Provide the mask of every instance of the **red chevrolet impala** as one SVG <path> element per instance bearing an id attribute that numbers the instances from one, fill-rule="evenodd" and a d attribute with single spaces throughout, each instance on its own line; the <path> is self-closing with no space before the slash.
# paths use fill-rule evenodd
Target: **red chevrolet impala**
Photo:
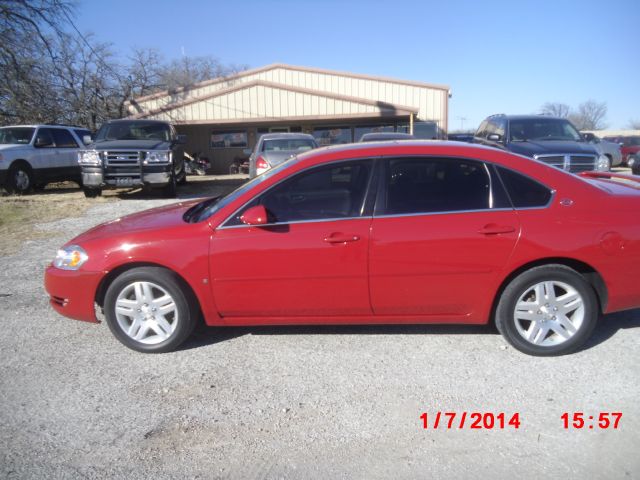
<path id="1" fill-rule="evenodd" d="M 573 175 L 537 161 L 493 149 L 466 144 L 410 141 L 361 144 L 326 148 L 302 154 L 253 179 L 225 197 L 186 202 L 142 212 L 99 225 L 65 244 L 46 272 L 45 282 L 52 307 L 64 316 L 97 323 L 95 304 L 100 307 L 113 334 L 125 345 L 141 352 L 165 352 L 177 348 L 190 334 L 198 321 L 217 326 L 307 324 L 484 323 L 492 321 L 512 346 L 532 355 L 560 355 L 583 346 L 601 314 L 640 307 L 640 182 L 632 177 L 603 173 Z"/>

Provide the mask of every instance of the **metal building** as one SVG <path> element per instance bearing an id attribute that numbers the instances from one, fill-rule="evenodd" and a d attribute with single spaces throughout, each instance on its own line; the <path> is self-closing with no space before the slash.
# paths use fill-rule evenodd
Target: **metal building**
<path id="1" fill-rule="evenodd" d="M 130 101 L 128 106 L 131 117 L 167 120 L 175 124 L 179 132 L 188 135 L 186 151 L 199 152 L 211 160 L 213 173 L 226 173 L 234 159 L 241 158 L 245 149 L 252 148 L 261 134 L 268 132 L 304 132 L 313 134 L 321 145 L 358 141 L 362 134 L 373 131 L 411 131 L 420 138 L 446 138 L 449 86 L 424 83 L 279 64 L 245 71 L 233 76 L 206 81 L 183 89 L 161 92 Z"/>

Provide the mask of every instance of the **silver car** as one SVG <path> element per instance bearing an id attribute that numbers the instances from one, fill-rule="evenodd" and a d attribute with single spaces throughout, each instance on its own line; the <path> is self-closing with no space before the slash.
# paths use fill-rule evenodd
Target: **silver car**
<path id="1" fill-rule="evenodd" d="M 317 148 L 318 144 L 312 135 L 300 133 L 270 133 L 265 134 L 260 137 L 251 154 L 249 160 L 249 177 L 253 178 L 263 173 L 273 167 L 302 152 Z"/>
<path id="2" fill-rule="evenodd" d="M 620 145 L 610 141 L 602 139 L 591 133 L 583 133 L 584 139 L 595 147 L 599 154 L 604 155 L 610 160 L 610 167 L 616 167 L 622 164 L 622 155 Z"/>

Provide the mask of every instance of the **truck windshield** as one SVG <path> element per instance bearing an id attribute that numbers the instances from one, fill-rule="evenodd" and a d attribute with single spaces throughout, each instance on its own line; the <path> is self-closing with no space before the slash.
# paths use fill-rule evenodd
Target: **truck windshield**
<path id="1" fill-rule="evenodd" d="M 0 144 L 29 144 L 34 134 L 35 128 L 25 127 L 10 127 L 8 128 L 0 128 Z"/>
<path id="2" fill-rule="evenodd" d="M 316 146 L 313 140 L 309 139 L 265 139 L 263 145 L 263 151 L 304 151 L 313 149 Z"/>
<path id="3" fill-rule="evenodd" d="M 116 122 L 104 124 L 99 130 L 96 136 L 95 142 L 118 140 L 152 140 L 171 141 L 171 131 L 169 125 L 163 123 L 151 122 Z"/>
<path id="4" fill-rule="evenodd" d="M 566 141 L 582 141 L 582 137 L 577 130 L 570 122 L 564 119 L 544 118 L 537 118 L 533 119 L 524 119 L 512 120 L 509 125 L 510 131 L 510 141 L 549 141 L 553 140 Z"/>

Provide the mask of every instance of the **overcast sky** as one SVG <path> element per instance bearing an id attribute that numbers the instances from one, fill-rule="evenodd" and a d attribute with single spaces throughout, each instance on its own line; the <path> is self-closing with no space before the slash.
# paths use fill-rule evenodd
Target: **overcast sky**
<path id="1" fill-rule="evenodd" d="M 79 0 L 76 23 L 81 32 L 94 34 L 97 40 L 112 43 L 117 52 L 124 55 L 132 46 L 157 48 L 169 59 L 187 55 L 214 55 L 224 62 L 260 67 L 272 63 L 284 63 L 449 85 L 453 95 L 450 101 L 449 130 L 475 128 L 484 117 L 496 113 L 537 113 L 544 102 L 562 102 L 574 107 L 586 100 L 606 101 L 608 108 L 607 121 L 611 128 L 625 128 L 631 119 L 640 120 L 640 0 L 591 1 L 469 1 L 457 2 L 310 0 L 287 1 L 127 0 Z"/>

